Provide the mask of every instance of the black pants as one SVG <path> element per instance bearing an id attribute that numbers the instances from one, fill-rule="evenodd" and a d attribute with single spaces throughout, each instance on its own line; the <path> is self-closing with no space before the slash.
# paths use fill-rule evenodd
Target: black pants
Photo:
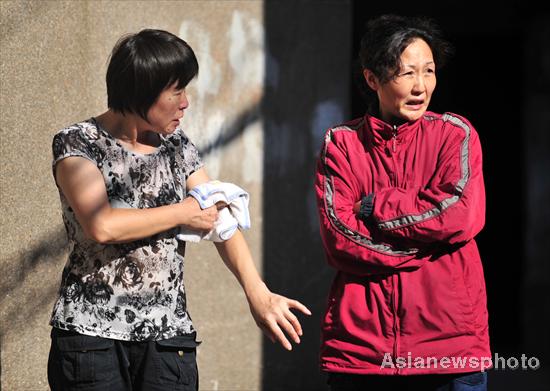
<path id="1" fill-rule="evenodd" d="M 370 375 L 356 375 L 333 373 L 328 373 L 328 382 L 331 391 L 350 391 L 379 390 L 390 391 L 394 390 L 429 391 L 487 391 L 487 372 L 476 372 L 474 373 L 469 373 L 442 375 L 437 374 L 429 375 L 394 376 Z"/>
<path id="2" fill-rule="evenodd" d="M 158 391 L 163 390 L 186 391 L 198 391 L 198 371 L 196 361 L 196 345 L 195 336 L 175 337 L 170 339 L 157 341 L 135 342 L 122 341 L 89 336 L 53 328 L 51 335 L 51 346 L 48 363 L 48 380 L 52 391 Z"/>

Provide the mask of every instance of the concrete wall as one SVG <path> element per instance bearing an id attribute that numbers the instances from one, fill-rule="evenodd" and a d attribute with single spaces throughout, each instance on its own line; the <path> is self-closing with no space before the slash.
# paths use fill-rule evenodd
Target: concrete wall
<path id="1" fill-rule="evenodd" d="M 288 262 L 303 259 L 310 253 L 285 245 L 282 253 L 272 251 L 288 234 L 280 225 L 284 222 L 265 203 L 266 197 L 265 172 L 285 174 L 311 168 L 316 154 L 318 131 L 344 115 L 348 93 L 347 75 L 349 27 L 345 22 L 349 16 L 350 2 L 319 2 L 265 3 L 256 1 L 0 1 L 1 26 L 0 127 L 1 206 L 0 345 L 1 390 L 47 390 L 46 366 L 49 343 L 49 318 L 67 251 L 57 192 L 51 176 L 51 137 L 59 128 L 105 111 L 106 102 L 104 79 L 108 56 L 113 45 L 122 34 L 147 27 L 160 28 L 179 34 L 194 48 L 200 62 L 200 73 L 189 89 L 191 104 L 184 121 L 184 127 L 202 151 L 211 177 L 239 183 L 251 193 L 252 230 L 246 232 L 258 269 L 264 270 L 264 262 L 294 250 L 294 257 Z M 212 244 L 188 246 L 186 277 L 190 312 L 204 342 L 197 350 L 202 390 L 246 390 L 273 389 L 269 379 L 288 379 L 289 364 L 272 368 L 266 381 L 263 368 L 271 359 L 265 356 L 262 336 L 250 316 L 245 298 L 237 283 L 218 257 Z M 311 198 L 309 183 L 303 183 L 291 201 L 300 200 L 306 214 L 291 215 L 286 224 L 306 217 L 306 245 L 317 244 L 315 219 L 308 214 L 307 205 Z M 309 33 L 285 41 L 290 50 L 278 43 L 274 55 L 266 45 L 266 18 L 277 9 L 275 29 Z M 316 367 L 319 310 L 306 324 L 305 339 L 311 336 L 302 352 L 308 360 L 308 377 L 317 376 Z M 309 286 L 325 285 L 328 275 L 317 248 L 314 261 L 320 273 Z M 287 109 L 297 117 L 301 106 L 309 110 L 303 120 L 306 127 L 294 128 L 302 122 L 292 119 L 283 124 Z M 321 309 L 325 291 L 319 291 L 307 304 Z M 270 274 L 276 289 L 291 290 L 289 283 L 283 284 L 276 274 Z M 266 256 L 265 237 L 267 231 L 276 233 Z M 295 162 L 286 150 L 288 146 L 305 155 Z M 323 25 L 323 36 L 331 41 L 319 41 L 315 31 L 316 25 Z M 286 275 L 291 264 L 279 261 L 275 266 Z M 273 110 L 277 99 L 283 100 L 285 111 Z M 305 51 L 309 55 L 293 59 L 286 54 Z M 270 218 L 276 220 L 275 226 L 265 219 L 265 209 L 271 210 Z M 270 137 L 265 136 L 265 121 L 270 121 Z M 289 181 L 312 177 L 310 171 Z M 273 136 L 278 128 L 286 141 Z M 341 78 L 326 83 L 337 72 Z M 336 10 L 340 19 L 329 21 Z M 292 133 L 306 135 L 292 140 Z M 312 53 L 317 64 L 307 61 Z M 308 384 L 317 384 L 320 380 L 310 379 Z M 318 11 L 324 20 L 313 17 Z M 329 56 L 334 56 L 332 61 L 322 61 Z M 294 65 L 294 71 L 282 68 Z M 268 183 L 275 185 L 276 175 Z M 310 29 L 303 29 L 305 19 Z"/>

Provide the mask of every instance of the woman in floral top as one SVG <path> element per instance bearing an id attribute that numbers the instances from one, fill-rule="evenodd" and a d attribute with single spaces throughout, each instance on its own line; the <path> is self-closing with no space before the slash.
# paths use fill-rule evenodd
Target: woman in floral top
<path id="1" fill-rule="evenodd" d="M 52 343 L 48 366 L 49 383 L 53 390 L 92 390 L 161 389 L 194 390 L 198 388 L 195 330 L 186 308 L 186 295 L 183 282 L 185 243 L 175 240 L 181 226 L 203 231 L 211 231 L 218 214 L 218 206 L 201 210 L 196 199 L 186 196 L 188 190 L 209 180 L 196 148 L 178 125 L 188 104 L 185 87 L 198 74 L 198 63 L 192 50 L 185 41 L 163 30 L 144 30 L 122 38 L 113 49 L 107 73 L 108 110 L 102 114 L 60 130 L 53 139 L 53 174 L 59 190 L 63 217 L 71 249 L 69 258 L 63 271 L 59 293 L 52 315 Z M 298 344 L 302 333 L 300 324 L 291 307 L 309 315 L 309 310 L 299 302 L 272 293 L 260 278 L 242 234 L 238 231 L 230 240 L 216 244 L 220 256 L 241 284 L 249 302 L 253 317 L 268 337 L 290 350 L 292 346 L 285 335 Z"/>

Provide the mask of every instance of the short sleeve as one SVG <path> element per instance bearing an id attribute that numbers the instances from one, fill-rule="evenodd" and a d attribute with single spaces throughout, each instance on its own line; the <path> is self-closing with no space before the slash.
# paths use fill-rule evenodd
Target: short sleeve
<path id="1" fill-rule="evenodd" d="M 90 140 L 80 127 L 75 126 L 59 131 L 54 137 L 52 143 L 52 151 L 53 155 L 52 168 L 54 177 L 55 179 L 55 168 L 57 163 L 65 158 L 74 156 L 86 158 L 98 166 L 98 157 L 93 144 L 92 140 Z"/>
<path id="2" fill-rule="evenodd" d="M 186 179 L 192 174 L 198 170 L 204 165 L 201 158 L 199 151 L 191 140 L 187 137 L 183 131 L 180 131 L 180 152 L 182 157 L 184 174 Z"/>

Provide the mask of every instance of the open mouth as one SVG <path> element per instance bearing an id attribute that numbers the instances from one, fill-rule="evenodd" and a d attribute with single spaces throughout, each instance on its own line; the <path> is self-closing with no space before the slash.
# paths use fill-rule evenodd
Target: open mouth
<path id="1" fill-rule="evenodd" d="M 424 104 L 424 100 L 410 100 L 405 103 L 405 106 L 409 108 L 414 110 L 418 110 L 422 108 Z"/>

